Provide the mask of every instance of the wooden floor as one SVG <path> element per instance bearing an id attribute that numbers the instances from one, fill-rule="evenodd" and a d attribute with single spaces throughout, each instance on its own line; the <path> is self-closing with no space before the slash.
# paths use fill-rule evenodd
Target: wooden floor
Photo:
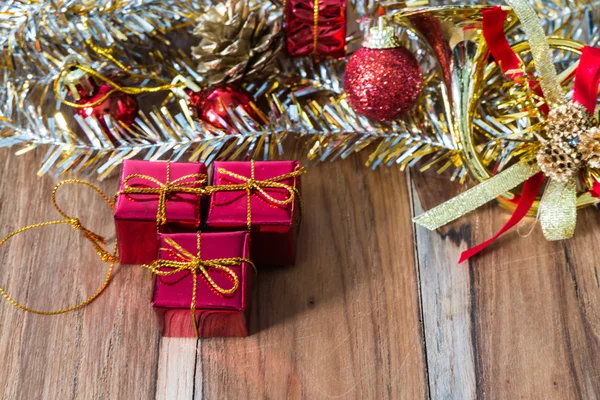
<path id="1" fill-rule="evenodd" d="M 411 217 L 462 190 L 442 177 L 401 172 L 396 168 L 366 169 L 358 157 L 345 161 L 311 167 L 303 182 L 306 211 L 299 246 L 299 263 L 293 268 L 260 271 L 252 317 L 253 336 L 242 339 L 160 339 L 150 302 L 151 276 L 136 266 L 119 266 L 107 292 L 85 309 L 65 315 L 47 317 L 23 313 L 4 301 L 0 302 L 0 399 L 302 399 L 600 399 L 600 214 L 593 208 L 581 211 L 575 239 L 561 243 L 545 242 L 539 228 L 525 238 L 513 230 L 470 264 L 456 265 L 460 251 L 493 235 L 507 219 L 507 213 L 492 204 L 436 233 L 413 227 Z M 92 293 L 101 282 L 104 268 L 82 236 L 64 225 L 17 237 L 0 251 L 0 284 L 30 306 L 47 309 L 67 306 Z M 38 164 L 34 155 L 15 157 L 7 150 L 1 150 L 0 235 L 27 224 L 57 218 L 48 196 L 57 178 L 35 176 Z M 60 196 L 87 226 L 114 237 L 110 211 L 90 190 L 67 190 Z M 118 183 L 113 179 L 101 184 L 107 192 L 114 192 Z"/>

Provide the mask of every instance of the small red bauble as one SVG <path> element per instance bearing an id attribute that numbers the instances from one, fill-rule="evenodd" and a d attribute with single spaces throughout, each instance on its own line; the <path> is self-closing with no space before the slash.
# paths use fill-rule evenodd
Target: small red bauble
<path id="1" fill-rule="evenodd" d="M 420 67 L 418 62 L 411 52 L 400 46 L 395 37 L 393 28 L 380 25 L 380 27 L 371 29 L 370 37 L 360 49 L 349 58 L 345 73 L 344 88 L 347 94 L 349 103 L 356 112 L 374 120 L 383 121 L 396 119 L 415 105 L 422 88 L 422 76 Z"/>
<path id="2" fill-rule="evenodd" d="M 252 98 L 250 94 L 242 89 L 227 85 L 220 85 L 215 87 L 209 88 L 197 93 L 189 90 L 187 92 L 190 98 L 189 104 L 196 114 L 197 117 L 207 122 L 220 129 L 226 129 L 219 119 L 221 119 L 230 124 L 230 119 L 227 112 L 228 109 L 234 109 L 241 106 L 247 114 L 256 119 L 256 114 L 250 105 Z"/>
<path id="3" fill-rule="evenodd" d="M 116 91 L 101 103 L 97 105 L 83 108 L 76 109 L 76 112 L 84 118 L 92 116 L 96 118 L 103 129 L 106 133 L 110 133 L 104 119 L 104 115 L 110 115 L 111 118 L 128 126 L 132 125 L 139 112 L 139 108 L 137 100 L 135 96 L 121 92 Z M 93 103 L 105 96 L 114 86 L 107 83 L 102 83 L 95 88 L 92 95 L 84 95 L 80 92 L 81 96 L 77 103 L 83 105 Z"/>

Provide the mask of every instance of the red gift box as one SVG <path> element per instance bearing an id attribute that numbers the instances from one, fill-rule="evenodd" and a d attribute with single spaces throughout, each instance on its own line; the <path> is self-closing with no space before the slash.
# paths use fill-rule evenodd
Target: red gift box
<path id="1" fill-rule="evenodd" d="M 287 0 L 285 14 L 285 25 L 287 48 L 288 54 L 292 56 L 306 56 L 313 55 L 320 56 L 343 57 L 346 51 L 345 41 L 346 33 L 346 0 Z"/>
<path id="2" fill-rule="evenodd" d="M 208 229 L 216 231 L 248 229 L 249 218 L 251 225 L 251 253 L 253 261 L 261 265 L 294 265 L 296 253 L 296 239 L 300 221 L 300 175 L 302 171 L 297 161 L 273 161 L 255 162 L 214 162 L 213 185 L 217 189 L 211 194 L 207 222 Z M 248 195 L 248 184 L 253 185 Z"/>
<path id="3" fill-rule="evenodd" d="M 224 232 L 222 233 L 203 233 L 159 234 L 160 246 L 159 259 L 149 266 L 156 274 L 152 303 L 157 315 L 163 336 L 170 337 L 239 337 L 248 335 L 248 315 L 256 271 L 248 258 L 249 252 L 249 236 L 247 232 Z M 194 296 L 194 275 L 196 278 L 195 303 L 191 303 Z"/>
<path id="4" fill-rule="evenodd" d="M 126 160 L 123 164 L 120 186 L 116 202 L 114 215 L 121 262 L 125 264 L 140 264 L 153 262 L 158 252 L 158 241 L 157 232 L 195 232 L 200 224 L 200 215 L 201 195 L 194 192 L 199 190 L 206 180 L 206 167 L 201 163 L 153 162 L 146 161 Z"/>

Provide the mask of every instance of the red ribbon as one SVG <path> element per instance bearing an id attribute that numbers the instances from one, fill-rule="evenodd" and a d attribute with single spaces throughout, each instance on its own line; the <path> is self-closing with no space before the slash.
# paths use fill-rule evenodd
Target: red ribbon
<path id="1" fill-rule="evenodd" d="M 576 71 L 574 86 L 574 91 L 573 100 L 585 106 L 590 114 L 594 114 L 597 103 L 598 95 L 598 91 L 600 83 L 600 48 L 594 48 L 589 46 L 585 46 L 582 51 L 578 67 Z"/>
<path id="2" fill-rule="evenodd" d="M 484 242 L 470 249 L 464 251 L 461 255 L 459 262 L 459 264 L 467 260 L 484 249 L 504 233 L 520 222 L 527 214 L 531 208 L 546 177 L 540 172 L 525 181 L 519 202 L 513 214 L 504 226 L 500 229 L 496 235 Z"/>

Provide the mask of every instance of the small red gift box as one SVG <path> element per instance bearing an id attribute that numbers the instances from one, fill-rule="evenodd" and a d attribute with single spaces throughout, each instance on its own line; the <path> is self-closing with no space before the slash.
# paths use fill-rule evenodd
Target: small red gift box
<path id="1" fill-rule="evenodd" d="M 346 29 L 346 0 L 287 0 L 285 14 L 285 25 L 287 48 L 288 54 L 292 56 L 308 56 L 313 55 L 320 56 L 343 57 L 346 51 L 345 43 Z"/>
<path id="2" fill-rule="evenodd" d="M 157 314 L 163 337 L 237 337 L 249 335 L 248 316 L 256 270 L 248 258 L 249 250 L 249 236 L 247 232 L 224 232 L 222 233 L 202 233 L 160 234 L 160 247 L 159 258 L 149 267 L 156 275 L 152 303 Z"/>
<path id="3" fill-rule="evenodd" d="M 251 250 L 252 260 L 260 265 L 294 265 L 296 253 L 296 238 L 300 220 L 300 175 L 302 171 L 297 161 L 252 161 L 250 162 L 214 162 L 213 184 L 214 190 L 210 198 L 207 222 L 208 228 L 214 231 L 237 230 L 247 229 L 251 224 Z"/>
<path id="4" fill-rule="evenodd" d="M 201 196 L 198 192 L 206 181 L 206 167 L 201 163 L 153 162 L 146 161 L 126 160 L 123 164 L 120 188 L 116 201 L 114 214 L 120 259 L 123 264 L 140 264 L 153 262 L 158 252 L 158 241 L 157 232 L 195 232 L 200 224 L 200 214 Z"/>

